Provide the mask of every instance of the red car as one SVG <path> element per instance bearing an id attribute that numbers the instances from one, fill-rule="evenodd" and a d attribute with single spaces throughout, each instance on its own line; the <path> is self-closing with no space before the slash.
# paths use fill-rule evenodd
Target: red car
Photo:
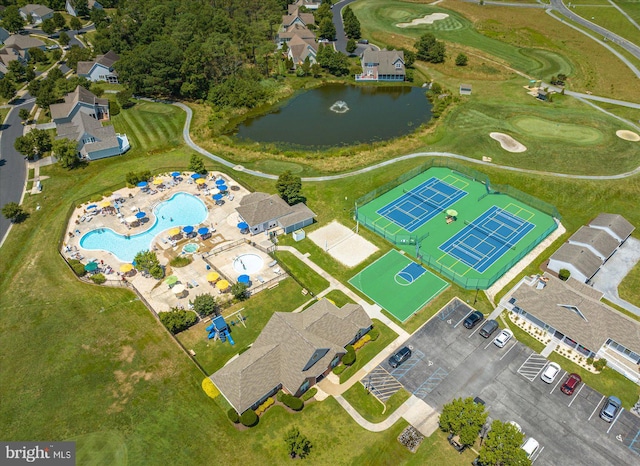
<path id="1" fill-rule="evenodd" d="M 575 390 L 580 383 L 581 382 L 581 378 L 578 374 L 572 373 L 568 377 L 562 386 L 561 391 L 567 395 L 572 395 Z"/>

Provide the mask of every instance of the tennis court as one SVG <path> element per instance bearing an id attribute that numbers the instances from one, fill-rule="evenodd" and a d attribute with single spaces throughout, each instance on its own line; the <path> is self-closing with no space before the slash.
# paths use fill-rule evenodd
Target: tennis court
<path id="1" fill-rule="evenodd" d="M 376 211 L 380 216 L 389 220 L 409 232 L 413 232 L 419 228 L 425 223 L 465 196 L 467 192 L 466 192 L 434 177 L 409 190 L 405 190 L 403 195 Z"/>
<path id="2" fill-rule="evenodd" d="M 392 250 L 349 280 L 349 283 L 362 292 L 380 306 L 402 322 L 421 309 L 437 295 L 448 287 L 448 283 L 427 270 L 397 250 Z"/>
<path id="3" fill-rule="evenodd" d="M 496 206 L 493 206 L 479 217 L 471 222 L 455 235 L 439 247 L 441 251 L 459 260 L 468 266 L 481 273 L 486 270 L 509 250 L 515 250 L 517 245 L 535 225 L 511 213 Z"/>

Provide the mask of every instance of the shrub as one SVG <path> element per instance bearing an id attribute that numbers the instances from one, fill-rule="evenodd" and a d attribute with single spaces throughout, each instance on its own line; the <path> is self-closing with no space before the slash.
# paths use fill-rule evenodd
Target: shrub
<path id="1" fill-rule="evenodd" d="M 317 392 L 318 391 L 316 387 L 314 387 L 310 389 L 301 396 L 301 399 L 306 402 L 307 401 L 314 397 Z"/>
<path id="2" fill-rule="evenodd" d="M 187 256 L 182 256 L 182 255 L 174 258 L 170 261 L 170 265 L 173 267 L 177 268 L 184 267 L 188 265 L 192 262 L 192 258 Z"/>
<path id="3" fill-rule="evenodd" d="M 603 358 L 597 360 L 593 363 L 593 367 L 599 372 L 600 372 L 604 369 L 607 364 L 607 360 Z"/>
<path id="4" fill-rule="evenodd" d="M 187 329 L 198 321 L 195 312 L 174 308 L 171 311 L 159 313 L 159 319 L 172 334 L 176 334 Z"/>
<path id="5" fill-rule="evenodd" d="M 70 259 L 68 262 L 71 267 L 76 275 L 79 277 L 85 276 L 86 272 L 86 271 L 83 264 L 78 260 L 74 259 Z"/>
<path id="6" fill-rule="evenodd" d="M 220 393 L 216 386 L 214 384 L 207 376 L 206 378 L 204 378 L 201 385 L 203 390 L 210 398 L 215 399 Z M 237 417 L 237 412 L 236 415 Z"/>
<path id="7" fill-rule="evenodd" d="M 368 333 L 369 336 L 371 341 L 376 341 L 379 336 L 380 336 L 380 332 L 379 329 L 375 328 L 372 328 Z"/>
<path id="8" fill-rule="evenodd" d="M 355 350 L 359 350 L 361 348 L 368 342 L 372 339 L 371 338 L 368 334 L 366 334 L 356 342 L 355 342 L 353 346 Z"/>
<path id="9" fill-rule="evenodd" d="M 346 349 L 347 353 L 343 356 L 342 361 L 342 363 L 347 366 L 350 366 L 355 363 L 356 359 L 356 354 L 353 346 L 352 345 L 348 345 L 345 349 Z"/>
<path id="10" fill-rule="evenodd" d="M 594 361 L 594 358 L 592 357 L 588 357 L 586 361 L 588 365 L 593 365 Z"/>
<path id="11" fill-rule="evenodd" d="M 267 398 L 256 410 L 256 415 L 260 416 L 261 415 L 270 407 L 275 403 L 275 400 L 271 397 Z"/>
<path id="12" fill-rule="evenodd" d="M 290 408 L 295 411 L 299 411 L 303 409 L 304 405 L 304 403 L 301 399 L 291 395 L 285 394 L 283 394 L 281 398 L 282 403 L 284 404 Z"/>
<path id="13" fill-rule="evenodd" d="M 93 275 L 90 277 L 91 279 L 94 283 L 99 285 L 104 283 L 106 282 L 106 278 L 102 273 L 98 273 L 98 274 Z"/>
<path id="14" fill-rule="evenodd" d="M 568 280 L 568 279 L 570 276 L 570 271 L 566 269 L 561 269 L 558 274 L 560 279 L 564 281 Z"/>
<path id="15" fill-rule="evenodd" d="M 110 99 L 109 104 L 109 109 L 110 115 L 111 117 L 115 116 L 119 114 L 121 110 L 121 108 L 117 102 L 115 101 L 111 101 Z"/>
<path id="16" fill-rule="evenodd" d="M 232 408 L 230 408 L 227 413 L 229 420 L 235 424 L 236 424 L 240 421 L 240 417 L 236 411 Z"/>
<path id="17" fill-rule="evenodd" d="M 338 366 L 337 366 L 333 369 L 333 373 L 336 375 L 340 375 L 346 368 L 346 366 L 344 365 L 340 365 Z"/>
<path id="18" fill-rule="evenodd" d="M 252 427 L 256 425 L 259 421 L 259 419 L 255 411 L 251 409 L 250 409 L 246 411 L 240 416 L 240 421 L 244 426 L 248 427 Z"/>

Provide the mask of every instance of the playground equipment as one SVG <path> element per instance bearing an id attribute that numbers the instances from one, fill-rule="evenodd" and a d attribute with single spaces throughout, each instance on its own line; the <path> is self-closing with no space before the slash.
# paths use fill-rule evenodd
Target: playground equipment
<path id="1" fill-rule="evenodd" d="M 209 332 L 208 339 L 214 339 L 218 338 L 222 342 L 228 340 L 231 345 L 234 345 L 235 343 L 229 331 L 229 328 L 226 322 L 222 316 L 218 316 L 213 319 L 211 325 L 207 326 L 205 331 Z"/>

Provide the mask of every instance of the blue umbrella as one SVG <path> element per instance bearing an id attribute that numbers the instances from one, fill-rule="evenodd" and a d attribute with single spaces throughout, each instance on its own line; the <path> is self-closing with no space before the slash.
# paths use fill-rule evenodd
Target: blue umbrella
<path id="1" fill-rule="evenodd" d="M 213 195 L 212 198 L 213 200 L 218 201 L 222 199 L 223 197 L 223 195 L 218 193 L 218 194 Z"/>
<path id="2" fill-rule="evenodd" d="M 97 207 L 97 205 L 96 204 L 92 204 L 92 205 L 87 206 L 86 210 L 87 208 L 87 210 L 96 209 Z"/>
<path id="3" fill-rule="evenodd" d="M 136 218 L 141 219 L 145 217 L 146 217 L 146 213 L 141 211 L 140 211 L 135 214 Z"/>
<path id="4" fill-rule="evenodd" d="M 248 224 L 245 222 L 241 222 L 237 224 L 237 228 L 239 228 L 241 230 L 248 229 Z"/>
<path id="5" fill-rule="evenodd" d="M 221 179 L 219 179 L 215 181 L 215 184 L 218 185 L 223 185 L 225 184 L 225 180 Z"/>
<path id="6" fill-rule="evenodd" d="M 239 276 L 237 281 L 240 283 L 249 283 L 250 279 L 249 275 L 244 274 Z"/>
<path id="7" fill-rule="evenodd" d="M 191 175 L 191 178 L 195 180 L 196 179 L 202 178 L 201 177 L 201 175 L 197 173 L 195 173 Z"/>
<path id="8" fill-rule="evenodd" d="M 217 185 L 217 188 L 221 191 L 227 191 L 228 189 L 226 185 L 222 184 L 223 185 Z"/>
<path id="9" fill-rule="evenodd" d="M 145 181 L 141 181 L 136 185 L 139 187 L 145 187 L 149 184 Z"/>
<path id="10" fill-rule="evenodd" d="M 176 177 L 180 176 L 180 172 L 172 172 L 171 175 L 172 177 Z"/>
<path id="11" fill-rule="evenodd" d="M 193 226 L 184 226 L 183 229 L 184 233 L 189 234 L 193 232 L 194 228 Z"/>
<path id="12" fill-rule="evenodd" d="M 203 235 L 207 234 L 209 231 L 209 229 L 205 227 L 202 227 L 197 230 L 197 232 L 198 234 Z"/>

